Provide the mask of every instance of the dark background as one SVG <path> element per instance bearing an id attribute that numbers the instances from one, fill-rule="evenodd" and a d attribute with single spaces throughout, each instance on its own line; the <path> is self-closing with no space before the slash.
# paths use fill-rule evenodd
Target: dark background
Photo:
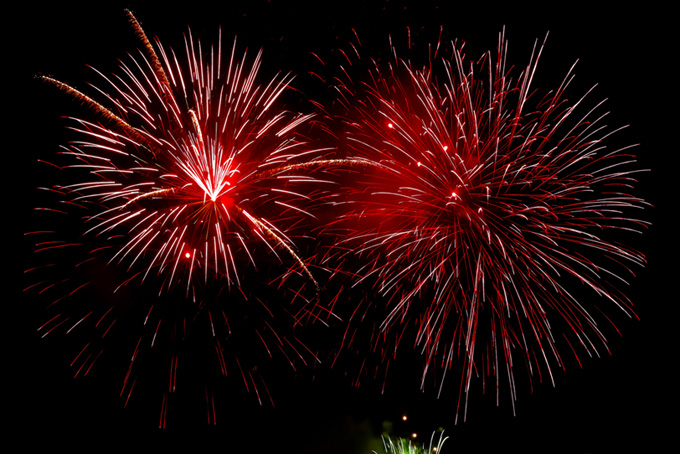
<path id="1" fill-rule="evenodd" d="M 6 191 L 11 203 L 4 219 L 21 235 L 26 228 L 12 213 L 26 221 L 35 202 L 39 158 L 47 157 L 69 138 L 59 117 L 70 101 L 34 79 L 35 74 L 50 74 L 77 85 L 95 79 L 87 64 L 108 73 L 116 69 L 117 59 L 139 47 L 122 10 L 132 8 L 149 36 L 159 36 L 164 44 L 179 48 L 188 25 L 205 42 L 213 41 L 221 24 L 225 44 L 236 34 L 241 45 L 253 49 L 264 48 L 264 74 L 280 70 L 300 74 L 296 84 L 318 88 L 305 73 L 316 64 L 309 52 L 332 57 L 331 49 L 346 48 L 356 29 L 366 55 L 385 55 L 388 34 L 402 40 L 408 25 L 414 42 L 434 42 L 443 24 L 446 37 L 463 39 L 470 57 L 496 47 L 498 34 L 504 25 L 510 44 L 509 62 L 525 65 L 535 40 L 550 34 L 539 71 L 546 88 L 554 87 L 578 58 L 576 90 L 599 83 L 598 98 L 606 98 L 612 125 L 631 124 L 624 137 L 637 144 L 640 166 L 652 170 L 641 178 L 640 193 L 653 205 L 644 216 L 654 224 L 639 242 L 649 262 L 632 283 L 630 292 L 640 319 L 620 322 L 621 337 L 611 336 L 612 355 L 585 361 L 583 370 L 574 365 L 557 374 L 555 389 L 545 382 L 519 395 L 515 417 L 507 401 L 497 408 L 490 397 L 473 402 L 467 422 L 454 425 L 455 398 L 436 399 L 394 379 L 383 395 L 375 383 L 355 390 L 340 376 L 280 383 L 275 408 L 262 408 L 235 389 L 221 409 L 222 423 L 208 427 L 200 417 L 159 431 L 154 409 L 123 409 L 117 394 L 119 383 L 103 374 L 74 380 L 68 363 L 72 355 L 48 340 L 39 339 L 35 330 L 42 320 L 38 301 L 25 295 L 14 283 L 4 322 L 7 328 L 5 378 L 10 380 L 3 407 L 10 420 L 5 442 L 45 448 L 67 448 L 76 452 L 94 452 L 110 447 L 166 449 L 191 448 L 192 452 L 230 452 L 246 448 L 251 452 L 352 452 L 354 443 L 364 453 L 369 439 L 378 437 L 384 421 L 393 421 L 395 435 L 417 431 L 424 436 L 443 426 L 450 437 L 444 452 L 533 452 L 612 453 L 655 452 L 665 445 L 676 425 L 675 339 L 670 334 L 678 299 L 675 290 L 677 242 L 670 219 L 675 181 L 671 175 L 677 168 L 676 84 L 671 75 L 677 43 L 671 40 L 669 13 L 648 3 L 640 10 L 594 8 L 588 3 L 560 3 L 559 7 L 536 8 L 506 3 L 500 5 L 421 1 L 331 2 L 269 1 L 215 4 L 197 1 L 171 6 L 154 2 L 109 2 L 94 7 L 61 3 L 14 5 L 6 23 L 4 71 L 12 80 L 5 84 L 6 152 L 9 157 Z M 18 283 L 30 249 L 23 247 L 17 273 L 9 276 Z M 398 422 L 403 413 L 410 415 L 407 423 Z"/>

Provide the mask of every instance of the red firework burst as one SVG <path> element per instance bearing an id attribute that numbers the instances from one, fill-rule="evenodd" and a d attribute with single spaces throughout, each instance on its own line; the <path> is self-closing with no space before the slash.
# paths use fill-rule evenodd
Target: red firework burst
<path id="1" fill-rule="evenodd" d="M 271 221 L 254 213 L 266 204 L 283 207 L 284 212 L 302 212 L 290 201 L 307 197 L 287 190 L 286 181 L 308 179 L 290 172 L 312 164 L 304 158 L 319 157 L 319 150 L 311 149 L 297 137 L 294 129 L 309 120 L 310 115 L 294 114 L 272 107 L 292 80 L 290 76 L 276 77 L 263 87 L 256 84 L 261 54 L 249 65 L 245 56 L 239 61 L 232 47 L 227 66 L 223 67 L 221 45 L 206 56 L 189 34 L 186 43 L 187 68 L 182 67 L 173 51 L 168 54 L 158 42 L 159 57 L 134 18 L 130 15 L 134 26 L 145 45 L 146 54 L 130 65 L 122 64 L 123 75 L 106 79 L 110 88 L 101 91 L 112 106 L 106 107 L 72 87 L 49 77 L 42 77 L 100 113 L 108 123 L 106 127 L 79 118 L 74 129 L 84 136 L 84 140 L 72 143 L 64 152 L 79 161 L 73 167 L 86 168 L 94 179 L 77 183 L 59 189 L 74 195 L 74 202 L 96 200 L 103 208 L 86 219 L 91 225 L 89 231 L 101 235 L 123 229 L 128 240 L 110 259 L 133 267 L 138 262 L 143 263 L 143 280 L 152 272 L 164 276 L 165 288 L 184 280 L 188 290 L 197 272 L 206 282 L 210 274 L 225 276 L 230 283 L 239 283 L 240 256 L 244 254 L 255 267 L 249 245 L 254 240 L 274 251 L 283 250 L 313 282 L 311 273 L 294 251 L 292 241 Z"/>
<path id="2" fill-rule="evenodd" d="M 119 307 L 131 305 L 124 297 L 106 308 L 113 292 L 123 293 L 142 283 L 158 292 L 149 308 L 141 310 L 146 333 L 136 342 L 123 389 L 128 395 L 134 386 L 133 368 L 145 347 L 157 347 L 164 332 L 174 344 L 188 336 L 188 325 L 200 319 L 205 323 L 211 350 L 216 351 L 220 373 L 227 375 L 226 342 L 251 354 L 256 345 L 268 357 L 278 350 L 291 364 L 315 357 L 282 324 L 291 327 L 308 318 L 318 316 L 315 300 L 318 284 L 290 236 L 302 219 L 309 218 L 302 204 L 313 197 L 317 180 L 304 171 L 333 163 L 322 159 L 324 151 L 310 146 L 297 131 L 312 117 L 280 109 L 280 95 L 289 88 L 292 76 L 279 74 L 265 84 L 259 83 L 260 53 L 250 62 L 245 54 L 239 59 L 235 45 L 224 57 L 221 44 L 207 52 L 188 34 L 185 39 L 185 56 L 150 43 L 137 20 L 129 13 L 132 24 L 144 47 L 141 53 L 120 66 L 121 74 L 108 77 L 100 73 L 106 88 L 94 88 L 94 97 L 52 77 L 42 77 L 99 115 L 99 122 L 74 117 L 72 130 L 82 138 L 65 146 L 61 154 L 72 160 L 62 168 L 79 173 L 75 184 L 50 188 L 72 212 L 84 209 L 84 238 L 71 241 L 45 239 L 37 243 L 37 251 L 69 250 L 57 260 L 75 258 L 74 269 L 90 275 L 81 283 L 71 275 L 61 281 L 49 278 L 33 286 L 42 293 L 59 292 L 70 297 L 86 291 L 91 280 L 109 281 L 86 270 L 101 259 L 119 270 L 118 282 L 98 282 L 112 288 L 99 316 L 91 303 L 84 306 L 82 316 L 74 306 L 51 319 L 40 329 L 47 334 L 59 326 L 82 330 L 83 320 L 96 318 L 97 338 L 104 339 L 118 319 Z M 74 360 L 76 375 L 89 371 L 100 353 L 90 341 Z M 258 364 L 236 358 L 234 363 L 248 388 L 259 389 L 253 376 Z M 264 293 L 261 285 L 278 287 L 278 300 L 290 289 L 290 301 L 303 302 L 295 309 L 278 301 L 275 308 L 267 307 L 270 294 Z M 178 356 L 170 353 L 170 392 L 175 388 Z M 227 287 L 235 288 L 242 297 L 228 296 Z M 169 309 L 178 299 L 183 309 Z M 245 308 L 237 300 L 251 300 Z M 250 330 L 242 340 L 237 333 Z M 84 257 L 74 252 L 84 248 Z M 274 313 L 284 313 L 280 321 Z M 305 293 L 310 284 L 316 289 Z"/>
<path id="3" fill-rule="evenodd" d="M 515 79 L 506 65 L 506 41 L 501 34 L 496 56 L 489 51 L 477 62 L 468 63 L 455 42 L 449 58 L 436 56 L 423 68 L 399 59 L 386 66 L 376 64 L 365 83 L 345 82 L 338 87 L 346 121 L 345 145 L 356 157 L 376 163 L 372 172 L 355 183 L 346 217 L 338 224 L 351 233 L 329 256 L 355 260 L 359 255 L 364 266 L 356 271 L 360 281 L 370 283 L 388 300 L 387 313 L 372 340 L 386 363 L 398 345 L 410 342 L 424 354 L 423 387 L 428 374 L 440 369 L 440 392 L 447 369 L 462 369 L 459 404 L 466 400 L 473 375 L 494 378 L 496 390 L 505 375 L 515 406 L 515 371 L 522 365 L 531 376 L 549 375 L 552 382 L 554 366 L 564 367 L 563 349 L 573 350 L 574 355 L 595 355 L 608 345 L 600 323 L 601 311 L 579 296 L 572 284 L 581 284 L 628 315 L 633 315 L 629 300 L 619 288 L 631 264 L 644 265 L 644 256 L 619 242 L 621 232 L 639 230 L 647 224 L 630 215 L 646 203 L 631 193 L 635 182 L 634 158 L 626 148 L 609 150 L 604 143 L 614 132 L 604 124 L 606 114 L 597 113 L 600 103 L 588 108 L 585 95 L 572 104 L 563 96 L 573 76 L 570 70 L 560 87 L 539 99 L 532 87 L 543 45 L 536 47 L 525 70 Z M 413 327 L 414 338 L 404 336 Z M 395 344 L 387 348 L 386 338 Z"/>

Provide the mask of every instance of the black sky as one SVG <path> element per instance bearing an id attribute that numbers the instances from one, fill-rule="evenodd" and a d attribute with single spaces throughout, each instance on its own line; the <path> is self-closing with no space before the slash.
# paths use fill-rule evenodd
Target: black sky
<path id="1" fill-rule="evenodd" d="M 453 425 L 455 399 L 438 399 L 397 383 L 382 396 L 372 384 L 358 390 L 347 387 L 342 379 L 287 381 L 275 409 L 261 409 L 251 400 L 236 396 L 224 405 L 226 423 L 211 428 L 198 421 L 160 432 L 144 413 L 121 408 L 117 384 L 101 375 L 73 381 L 68 363 L 71 354 L 36 336 L 35 329 L 42 319 L 35 302 L 14 286 L 5 325 L 10 328 L 5 348 L 10 360 L 3 368 L 11 378 L 8 441 L 16 439 L 33 446 L 64 448 L 83 453 L 109 446 L 164 448 L 190 446 L 202 451 L 232 452 L 235 446 L 254 446 L 250 452 L 267 452 L 266 447 L 289 446 L 293 452 L 335 452 L 321 445 L 361 438 L 386 420 L 393 420 L 404 434 L 416 429 L 424 435 L 442 425 L 451 437 L 444 452 L 533 452 L 612 453 L 656 452 L 669 439 L 676 420 L 675 340 L 669 330 L 678 303 L 675 288 L 677 241 L 670 220 L 677 163 L 676 114 L 677 96 L 671 69 L 677 50 L 670 34 L 669 12 L 646 5 L 640 10 L 594 8 L 588 3 L 561 3 L 559 7 L 535 8 L 520 6 L 420 1 L 330 2 L 322 8 L 314 2 L 255 1 L 220 5 L 196 1 L 169 7 L 157 2 L 109 2 L 94 7 L 60 3 L 16 5 L 16 12 L 9 15 L 17 26 L 5 32 L 5 75 L 13 78 L 4 88 L 11 102 L 4 108 L 12 119 L 5 126 L 13 161 L 8 180 L 20 173 L 21 187 L 6 186 L 21 218 L 26 220 L 34 203 L 38 159 L 48 157 L 67 137 L 59 117 L 69 100 L 36 81 L 33 76 L 46 73 L 76 84 L 94 79 L 86 64 L 107 72 L 138 45 L 122 10 L 132 8 L 148 34 L 179 47 L 188 25 L 205 42 L 213 41 L 221 24 L 225 40 L 236 34 L 241 45 L 253 49 L 264 48 L 264 72 L 289 71 L 300 74 L 299 84 L 308 82 L 306 73 L 315 62 L 309 52 L 322 54 L 346 45 L 356 30 L 368 55 L 388 52 L 388 35 L 404 36 L 407 25 L 415 42 L 436 39 L 441 24 L 449 38 L 463 39 L 471 57 L 496 46 L 498 33 L 504 25 L 510 44 L 509 62 L 525 65 L 534 41 L 549 34 L 542 70 L 548 80 L 558 82 L 574 61 L 579 60 L 576 73 L 581 88 L 598 83 L 600 97 L 607 97 L 613 125 L 631 124 L 626 137 L 637 143 L 640 167 L 652 169 L 641 180 L 641 193 L 654 206 L 644 214 L 654 225 L 639 242 L 650 263 L 633 282 L 630 291 L 640 321 L 622 321 L 622 337 L 611 336 L 612 355 L 584 362 L 583 370 L 573 365 L 556 376 L 556 389 L 545 382 L 520 395 L 514 417 L 507 402 L 497 409 L 491 399 L 480 399 L 470 411 L 467 422 Z M 397 422 L 403 411 L 409 414 L 409 424 Z"/>

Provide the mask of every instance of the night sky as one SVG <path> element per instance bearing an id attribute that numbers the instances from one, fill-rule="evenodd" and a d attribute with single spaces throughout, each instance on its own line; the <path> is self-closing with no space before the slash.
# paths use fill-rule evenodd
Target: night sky
<path id="1" fill-rule="evenodd" d="M 446 37 L 463 39 L 470 57 L 496 47 L 499 31 L 505 26 L 509 47 L 509 62 L 521 66 L 527 62 L 534 41 L 550 34 L 539 71 L 546 77 L 539 88 L 553 89 L 577 58 L 576 86 L 582 89 L 598 83 L 598 99 L 606 98 L 612 125 L 631 124 L 624 137 L 636 144 L 640 167 L 652 170 L 641 177 L 639 192 L 652 206 L 643 217 L 654 224 L 636 244 L 648 259 L 648 267 L 637 270 L 629 292 L 640 320 L 617 319 L 622 336 L 609 332 L 611 355 L 583 360 L 582 370 L 575 362 L 556 374 L 556 388 L 547 382 L 521 387 L 514 417 L 508 399 L 497 408 L 493 396 L 474 395 L 466 422 L 454 425 L 456 391 L 437 399 L 434 392 L 421 393 L 416 386 L 420 363 L 411 368 L 405 359 L 390 379 L 384 393 L 380 393 L 381 382 L 366 382 L 356 390 L 340 370 L 295 374 L 274 373 L 270 379 L 276 408 L 262 407 L 237 385 L 223 391 L 216 426 L 209 426 L 190 400 L 177 402 L 171 410 L 168 430 L 157 429 L 159 401 L 141 402 L 125 410 L 119 397 L 120 378 L 105 367 L 84 378 L 73 379 L 69 362 L 73 355 L 57 338 L 40 339 L 35 330 L 43 320 L 43 301 L 20 290 L 28 284 L 20 275 L 30 262 L 30 241 L 13 237 L 11 243 L 22 243 L 20 267 L 11 276 L 12 291 L 3 323 L 12 334 L 6 337 L 4 374 L 10 381 L 3 407 L 11 420 L 5 440 L 42 448 L 66 448 L 74 452 L 94 452 L 107 447 L 167 449 L 187 448 L 195 452 L 273 452 L 279 446 L 287 452 L 369 452 L 387 420 L 397 436 L 417 432 L 424 438 L 441 426 L 450 437 L 443 452 L 628 453 L 661 451 L 676 424 L 675 340 L 668 329 L 677 309 L 676 274 L 677 239 L 671 222 L 673 171 L 677 169 L 676 111 L 677 95 L 670 71 L 677 51 L 671 44 L 669 12 L 645 6 L 645 10 L 591 10 L 588 2 L 535 9 L 509 5 L 456 6 L 454 2 L 407 1 L 331 2 L 322 8 L 313 2 L 252 1 L 216 6 L 198 0 L 169 7 L 156 2 L 110 2 L 97 6 L 76 6 L 62 3 L 14 5 L 5 18 L 18 27 L 5 33 L 5 74 L 13 80 L 5 83 L 6 113 L 12 119 L 4 124 L 13 163 L 5 167 L 9 182 L 18 176 L 22 181 L 5 186 L 13 207 L 5 212 L 5 221 L 20 238 L 31 226 L 31 209 L 36 206 L 42 168 L 36 160 L 50 157 L 69 137 L 60 116 L 69 111 L 70 99 L 34 79 L 35 74 L 49 74 L 80 86 L 96 79 L 86 64 L 110 73 L 122 57 L 140 47 L 124 16 L 124 8 L 131 8 L 150 37 L 158 36 L 164 44 L 180 48 L 187 26 L 206 43 L 214 40 L 221 25 L 225 44 L 234 34 L 248 49 L 264 48 L 263 73 L 297 72 L 296 87 L 323 97 L 323 91 L 311 81 L 308 73 L 318 62 L 310 53 L 329 56 L 334 49 L 346 48 L 356 29 L 366 55 L 383 56 L 389 51 L 388 36 L 404 37 L 408 25 L 413 40 L 421 43 L 435 41 L 443 24 Z"/>

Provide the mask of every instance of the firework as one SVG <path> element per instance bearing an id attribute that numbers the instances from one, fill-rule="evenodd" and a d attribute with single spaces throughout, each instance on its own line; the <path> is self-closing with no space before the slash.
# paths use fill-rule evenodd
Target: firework
<path id="1" fill-rule="evenodd" d="M 133 267 L 138 262 L 143 263 L 142 281 L 151 274 L 164 275 L 165 289 L 184 281 L 188 292 L 196 273 L 206 282 L 211 275 L 225 277 L 230 284 L 239 282 L 240 255 L 245 254 L 252 266 L 256 267 L 248 242 L 258 241 L 276 254 L 283 250 L 313 282 L 313 277 L 302 260 L 295 252 L 291 240 L 271 221 L 254 213 L 266 203 L 281 207 L 283 212 L 301 212 L 290 201 L 306 197 L 287 190 L 287 181 L 306 179 L 292 171 L 310 165 L 303 159 L 320 154 L 295 137 L 295 128 L 308 121 L 311 115 L 294 114 L 272 107 L 292 80 L 290 76 L 275 77 L 265 87 L 256 84 L 261 58 L 260 52 L 251 64 L 237 57 L 235 42 L 224 68 L 221 45 L 211 51 L 204 65 L 202 48 L 188 35 L 186 43 L 187 68 L 182 67 L 173 51 L 169 53 L 157 42 L 160 58 L 131 14 L 132 23 L 145 45 L 146 54 L 122 67 L 123 75 L 105 79 L 110 86 L 102 91 L 112 107 L 106 107 L 69 85 L 48 77 L 42 78 L 62 89 L 100 114 L 106 122 L 106 127 L 82 119 L 74 129 L 84 136 L 84 140 L 73 143 L 64 151 L 95 177 L 91 180 L 60 188 L 74 195 L 74 202 L 96 200 L 103 208 L 87 219 L 89 231 L 102 236 L 123 228 L 128 240 L 110 260 Z"/>
<path id="2" fill-rule="evenodd" d="M 399 346 L 411 343 L 424 357 L 422 384 L 435 375 L 441 392 L 447 370 L 462 370 L 459 405 L 466 403 L 473 375 L 492 378 L 498 395 L 502 380 L 507 381 L 514 407 L 517 371 L 523 367 L 530 377 L 554 379 L 554 367 L 564 368 L 566 351 L 573 356 L 596 355 L 608 346 L 601 321 L 608 321 L 589 293 L 581 295 L 583 287 L 628 316 L 634 316 L 629 299 L 621 290 L 631 265 L 644 265 L 644 256 L 619 241 L 630 231 L 639 231 L 647 225 L 633 216 L 646 203 L 633 194 L 636 169 L 628 147 L 608 150 L 605 143 L 617 130 L 608 129 L 600 103 L 590 104 L 590 92 L 573 102 L 568 102 L 564 94 L 573 78 L 573 66 L 558 89 L 541 96 L 532 88 L 543 46 L 536 45 L 526 68 L 516 77 L 506 65 L 507 43 L 501 33 L 496 54 L 489 52 L 476 62 L 468 63 L 459 44 L 453 43 L 449 56 L 438 44 L 432 58 L 423 67 L 397 58 L 389 64 L 377 62 L 363 81 L 347 80 L 337 86 L 346 126 L 343 143 L 350 154 L 377 164 L 354 183 L 343 218 L 335 226 L 347 237 L 331 250 L 326 261 L 340 260 L 346 266 L 359 260 L 356 285 L 369 284 L 386 300 L 386 314 L 369 340 L 386 365 Z M 348 348 L 355 336 L 348 328 L 344 348 Z M 366 309 L 353 314 L 362 320 Z"/>
<path id="3" fill-rule="evenodd" d="M 291 365 L 314 355 L 281 325 L 298 325 L 305 319 L 318 317 L 315 297 L 320 286 L 290 235 L 306 220 L 313 217 L 303 208 L 321 183 L 306 171 L 334 164 L 333 160 L 324 160 L 324 150 L 311 146 L 298 131 L 309 123 L 311 116 L 282 110 L 280 96 L 288 89 L 293 76 L 278 74 L 264 84 L 260 83 L 261 51 L 251 61 L 246 54 L 239 58 L 236 45 L 224 53 L 220 42 L 207 52 L 188 32 L 183 55 L 150 42 L 135 17 L 128 13 L 132 25 L 143 45 L 141 52 L 120 65 L 120 74 L 108 76 L 98 72 L 104 87 L 92 87 L 92 96 L 54 78 L 42 75 L 41 79 L 63 91 L 97 115 L 95 120 L 72 118 L 72 129 L 79 139 L 62 148 L 61 155 L 69 160 L 61 169 L 75 173 L 72 184 L 48 188 L 69 211 L 49 209 L 61 213 L 82 213 L 83 224 L 74 226 L 82 235 L 72 241 L 40 239 L 35 250 L 43 253 L 58 252 L 57 263 L 76 261 L 71 271 L 82 275 L 82 283 L 70 275 L 62 281 L 47 278 L 32 287 L 41 293 L 62 292 L 68 299 L 87 291 L 93 279 L 109 289 L 102 315 L 94 315 L 99 304 L 85 304 L 82 316 L 73 307 L 46 322 L 40 329 L 44 334 L 65 326 L 68 332 L 84 329 L 85 321 L 95 320 L 98 338 L 110 337 L 109 331 L 117 322 L 120 306 L 130 306 L 128 299 L 146 300 L 140 315 L 147 334 L 138 338 L 124 381 L 124 393 L 128 396 L 135 384 L 132 371 L 145 347 L 156 347 L 166 331 L 174 344 L 189 336 L 191 322 L 204 321 L 211 351 L 216 351 L 220 372 L 226 376 L 225 341 L 251 352 L 257 346 L 268 357 L 281 352 Z M 100 354 L 89 341 L 74 361 L 76 374 L 88 372 Z M 257 365 L 247 366 L 236 357 L 233 368 L 262 400 L 268 392 L 259 393 L 254 376 Z M 170 354 L 170 391 L 175 390 L 178 356 Z M 268 307 L 273 294 L 262 287 L 276 291 L 276 307 Z M 114 293 L 125 303 L 110 302 Z M 152 288 L 155 295 L 146 293 L 140 288 Z M 56 267 L 40 267 L 52 274 Z M 248 331 L 243 341 L 237 333 Z M 161 422 L 164 426 L 166 398 Z M 302 302 L 293 310 L 292 302 Z"/>
<path id="4" fill-rule="evenodd" d="M 448 437 L 444 437 L 443 431 L 439 433 L 439 439 L 435 442 L 435 433 L 432 434 L 427 448 L 423 445 L 419 446 L 411 440 L 401 438 L 396 440 L 396 444 L 393 438 L 382 436 L 384 452 L 388 454 L 430 454 L 441 453 L 444 444 Z"/>

